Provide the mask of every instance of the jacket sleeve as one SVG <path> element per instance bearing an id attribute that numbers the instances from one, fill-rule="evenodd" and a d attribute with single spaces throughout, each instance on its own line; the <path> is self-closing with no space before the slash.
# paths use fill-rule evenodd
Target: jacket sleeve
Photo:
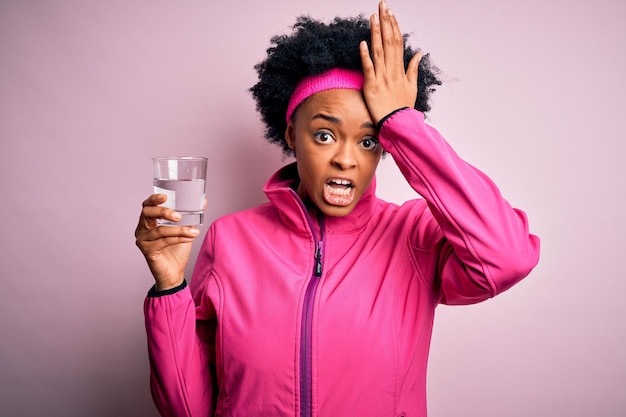
<path id="1" fill-rule="evenodd" d="M 217 387 L 215 367 L 215 334 L 216 322 L 215 311 L 204 292 L 207 288 L 208 274 L 203 277 L 199 275 L 197 262 L 191 287 L 186 287 L 174 293 L 157 296 L 152 293 L 145 299 L 144 309 L 150 364 L 150 388 L 155 405 L 163 417 L 207 417 L 213 415 L 217 396 Z M 204 262 L 202 272 L 206 272 L 211 268 Z M 201 250 L 206 250 L 209 233 Z M 194 298 L 206 300 L 202 302 L 194 302 Z"/>
<path id="2" fill-rule="evenodd" d="M 423 274 L 433 280 L 438 293 L 439 302 L 447 304 L 469 304 L 482 301 L 504 291 L 528 275 L 539 259 L 539 238 L 529 233 L 526 215 L 521 211 L 513 208 L 502 197 L 496 185 L 483 173 L 461 159 L 435 128 L 425 124 L 423 113 L 407 108 L 392 114 L 381 126 L 379 136 L 381 144 L 393 157 L 402 173 L 414 190 L 427 200 L 428 208 L 416 221 L 411 234 L 412 245 L 422 257 L 417 263 Z"/>

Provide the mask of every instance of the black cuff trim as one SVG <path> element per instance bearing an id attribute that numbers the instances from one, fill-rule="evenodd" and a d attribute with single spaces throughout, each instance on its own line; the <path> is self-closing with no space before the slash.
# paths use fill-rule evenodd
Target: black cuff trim
<path id="1" fill-rule="evenodd" d="M 169 295 L 171 295 L 180 291 L 187 287 L 187 283 L 185 279 L 179 286 L 169 289 L 161 291 L 156 290 L 156 284 L 152 286 L 148 293 L 148 297 L 150 297 L 154 298 Z"/>
<path id="2" fill-rule="evenodd" d="M 399 108 L 393 111 L 385 116 L 377 123 L 376 127 L 379 132 L 384 122 L 396 113 L 405 109 L 407 109 L 410 107 L 406 106 L 405 107 Z"/>

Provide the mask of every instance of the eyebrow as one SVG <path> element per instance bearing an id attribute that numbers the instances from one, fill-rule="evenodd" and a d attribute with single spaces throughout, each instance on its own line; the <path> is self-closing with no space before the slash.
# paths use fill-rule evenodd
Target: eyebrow
<path id="1" fill-rule="evenodd" d="M 342 125 L 343 121 L 335 117 L 319 113 L 312 117 L 312 120 L 317 119 L 322 119 L 330 122 L 335 124 Z M 361 128 L 371 128 L 375 129 L 376 126 L 372 123 L 368 122 L 364 122 L 361 126 Z"/>

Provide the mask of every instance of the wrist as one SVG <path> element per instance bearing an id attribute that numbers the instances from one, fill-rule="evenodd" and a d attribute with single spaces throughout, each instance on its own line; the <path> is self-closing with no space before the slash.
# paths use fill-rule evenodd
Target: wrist
<path id="1" fill-rule="evenodd" d="M 407 106 L 403 107 L 401 107 L 394 110 L 390 112 L 384 116 L 376 123 L 376 127 L 379 132 L 382 127 L 382 126 L 385 122 L 388 119 L 396 113 L 398 112 L 410 108 Z"/>
<path id="2" fill-rule="evenodd" d="M 183 281 L 177 285 L 171 286 L 159 287 L 158 284 L 153 285 L 151 289 L 149 290 L 148 295 L 150 297 L 159 297 L 173 294 L 182 290 L 187 287 L 187 282 L 183 278 Z"/>
<path id="3" fill-rule="evenodd" d="M 184 277 L 175 281 L 165 282 L 159 282 L 157 281 L 155 285 L 155 289 L 158 291 L 166 291 L 179 286 L 185 281 Z"/>

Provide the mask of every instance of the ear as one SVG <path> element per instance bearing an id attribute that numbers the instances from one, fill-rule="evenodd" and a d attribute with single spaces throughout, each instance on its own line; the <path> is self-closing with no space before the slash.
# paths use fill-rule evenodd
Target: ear
<path id="1" fill-rule="evenodd" d="M 285 139 L 287 144 L 290 149 L 295 150 L 295 128 L 293 124 L 293 122 L 289 122 L 286 129 L 285 134 Z"/>

